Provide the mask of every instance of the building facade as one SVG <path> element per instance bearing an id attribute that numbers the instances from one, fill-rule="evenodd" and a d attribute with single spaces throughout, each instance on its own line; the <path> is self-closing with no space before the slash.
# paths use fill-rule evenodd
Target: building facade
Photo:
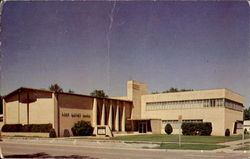
<path id="1" fill-rule="evenodd" d="M 169 123 L 172 125 L 174 134 L 180 133 L 178 132 L 182 122 L 211 122 L 213 130 L 212 131 L 212 135 L 217 135 L 222 136 L 225 134 L 225 130 L 229 129 L 231 134 L 237 134 L 242 133 L 243 119 L 243 109 L 244 109 L 242 96 L 227 89 L 218 89 L 204 90 L 190 91 L 170 93 L 150 94 L 147 93 L 147 87 L 144 83 L 140 82 L 132 81 L 128 81 L 127 86 L 127 99 L 133 101 L 134 107 L 138 106 L 141 107 L 137 109 L 136 116 L 132 115 L 133 119 L 132 120 L 136 131 L 145 132 L 151 131 L 153 133 L 165 133 L 164 130 L 166 124 Z M 117 97 L 121 99 L 126 99 L 125 97 Z"/>
<path id="2" fill-rule="evenodd" d="M 141 133 L 152 133 L 157 134 L 164 133 L 165 124 L 170 123 L 174 129 L 173 133 L 179 133 L 179 129 L 182 122 L 211 122 L 213 128 L 212 135 L 216 135 L 223 136 L 226 129 L 229 129 L 231 134 L 237 134 L 242 132 L 243 110 L 243 98 L 242 96 L 227 89 L 222 89 L 204 90 L 181 92 L 154 94 L 148 94 L 147 85 L 141 82 L 133 81 L 127 81 L 127 96 L 120 97 L 100 98 L 80 94 L 62 93 L 58 93 L 51 91 L 26 88 L 20 88 L 3 97 L 3 114 L 4 124 L 44 124 L 51 123 L 59 136 L 62 136 L 65 129 L 71 130 L 72 126 L 78 121 L 82 120 L 89 121 L 93 127 L 102 126 L 114 133 L 136 132 Z M 96 129 L 94 134 L 99 134 Z"/>
<path id="3" fill-rule="evenodd" d="M 125 132 L 126 130 L 126 123 L 128 126 L 132 122 L 127 119 L 131 119 L 132 107 L 132 102 L 130 101 L 113 99 L 105 98 L 97 98 L 95 97 L 77 94 L 63 93 L 56 93 L 52 91 L 42 90 L 27 88 L 20 88 L 4 97 L 3 103 L 4 117 L 4 124 L 46 124 L 51 123 L 57 132 L 58 136 L 62 136 L 65 129 L 68 129 L 72 134 L 71 129 L 76 122 L 82 120 L 90 122 L 93 127 L 99 126 L 103 126 L 107 125 L 110 130 L 118 132 L 122 131 Z"/>

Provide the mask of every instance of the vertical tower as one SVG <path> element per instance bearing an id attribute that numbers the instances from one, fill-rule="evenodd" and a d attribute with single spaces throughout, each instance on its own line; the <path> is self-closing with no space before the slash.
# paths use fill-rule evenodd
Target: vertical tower
<path id="1" fill-rule="evenodd" d="M 148 93 L 148 89 L 146 84 L 141 82 L 133 81 L 127 81 L 127 93 L 128 99 L 133 101 L 133 108 L 132 115 L 132 119 L 140 119 L 141 117 L 141 96 L 146 94 Z"/>

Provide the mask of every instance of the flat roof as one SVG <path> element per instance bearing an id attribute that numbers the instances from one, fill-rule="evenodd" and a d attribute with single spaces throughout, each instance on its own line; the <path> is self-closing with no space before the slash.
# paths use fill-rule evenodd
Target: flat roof
<path id="1" fill-rule="evenodd" d="M 164 93 L 154 94 L 150 94 L 142 95 L 142 97 L 146 102 L 165 101 L 171 101 L 190 100 L 209 99 L 225 98 L 239 103 L 244 103 L 244 97 L 230 90 L 225 88 L 220 88 L 222 89 L 214 89 L 198 90 L 188 91 L 176 92 Z"/>
<path id="2" fill-rule="evenodd" d="M 107 97 L 108 98 L 100 97 L 96 97 L 88 95 L 80 94 L 73 93 L 63 92 L 58 92 L 47 90 L 42 89 L 38 89 L 23 87 L 21 87 L 4 96 L 2 97 L 5 98 L 6 98 L 17 93 L 21 92 L 23 90 L 29 90 L 27 91 L 41 92 L 53 93 L 62 94 L 71 95 L 78 96 L 82 96 L 101 99 L 106 99 L 120 101 L 129 102 L 133 102 L 129 100 L 117 99 L 115 99 Z"/>
<path id="3" fill-rule="evenodd" d="M 227 88 L 216 88 L 212 89 L 203 89 L 191 90 L 185 91 L 171 92 L 160 93 L 150 94 L 144 94 L 147 95 L 152 95 L 167 94 L 178 93 L 182 93 L 187 92 L 185 93 L 192 92 L 206 91 L 221 90 L 226 90 L 235 94 L 237 94 L 241 96 L 242 96 L 242 95 L 238 93 Z"/>
<path id="4" fill-rule="evenodd" d="M 150 118 L 145 118 L 141 119 L 137 118 L 139 119 L 127 119 L 130 120 L 138 121 L 141 120 L 139 121 L 146 120 L 160 120 L 162 119 Z"/>

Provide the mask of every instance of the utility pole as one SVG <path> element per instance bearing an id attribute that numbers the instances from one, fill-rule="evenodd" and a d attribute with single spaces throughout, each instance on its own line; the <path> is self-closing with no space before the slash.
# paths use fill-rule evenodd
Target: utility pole
<path id="1" fill-rule="evenodd" d="M 181 146 L 181 131 L 182 119 L 182 115 L 180 115 L 178 116 L 179 128 L 179 149 Z"/>

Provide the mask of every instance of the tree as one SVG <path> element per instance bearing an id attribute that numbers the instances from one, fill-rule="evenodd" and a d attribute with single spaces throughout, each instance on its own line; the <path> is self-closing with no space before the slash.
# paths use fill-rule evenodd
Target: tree
<path id="1" fill-rule="evenodd" d="M 69 89 L 68 92 L 69 93 L 75 93 L 73 90 Z"/>
<path id="2" fill-rule="evenodd" d="M 179 90 L 179 92 L 192 91 L 194 90 L 192 89 L 183 89 Z"/>
<path id="3" fill-rule="evenodd" d="M 165 127 L 165 131 L 169 136 L 173 131 L 173 130 L 172 126 L 168 123 Z"/>
<path id="4" fill-rule="evenodd" d="M 162 92 L 164 93 L 177 92 L 179 91 L 178 88 L 174 88 L 172 87 L 168 90 Z"/>
<path id="5" fill-rule="evenodd" d="M 53 84 L 49 86 L 49 90 L 52 91 L 59 92 L 63 92 L 63 89 L 57 84 Z"/>
<path id="6" fill-rule="evenodd" d="M 95 90 L 89 94 L 94 97 L 99 97 L 104 98 L 108 97 L 108 94 L 107 96 L 103 90 Z"/>
<path id="7" fill-rule="evenodd" d="M 250 107 L 245 109 L 244 110 L 244 120 L 250 120 Z"/>
<path id="8" fill-rule="evenodd" d="M 170 89 L 162 92 L 162 93 L 166 93 L 177 92 L 192 91 L 194 90 L 192 89 L 180 89 L 180 90 L 177 88 L 175 88 L 171 87 Z"/>
<path id="9" fill-rule="evenodd" d="M 151 94 L 159 94 L 159 92 L 158 91 L 155 91 L 151 92 Z"/>

